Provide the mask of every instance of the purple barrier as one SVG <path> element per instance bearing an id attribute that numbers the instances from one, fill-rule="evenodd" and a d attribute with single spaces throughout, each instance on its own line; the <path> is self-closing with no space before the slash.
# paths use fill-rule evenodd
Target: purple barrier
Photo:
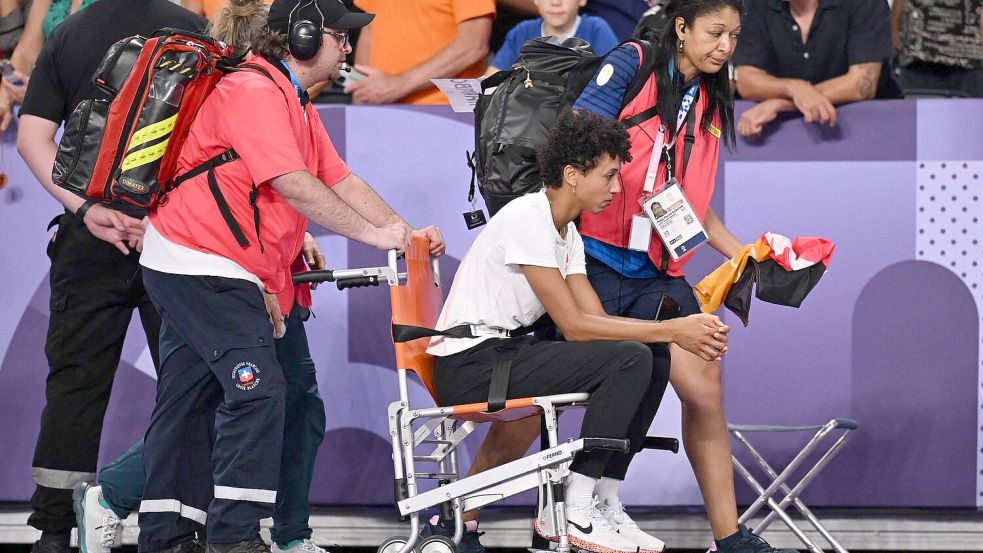
<path id="1" fill-rule="evenodd" d="M 814 424 L 835 417 L 853 417 L 861 424 L 851 443 L 804 495 L 809 505 L 953 507 L 983 506 L 983 443 L 981 338 L 983 206 L 979 201 L 983 156 L 976 129 L 983 128 L 983 101 L 870 102 L 841 108 L 836 129 L 821 129 L 790 117 L 755 143 L 742 142 L 722 158 L 714 206 L 741 240 L 754 241 L 764 230 L 792 236 L 824 236 L 838 243 L 829 273 L 798 311 L 754 301 L 748 329 L 728 314 L 727 321 L 736 327 L 724 366 L 728 418 L 736 423 Z M 385 289 L 360 289 L 341 293 L 326 286 L 315 293 L 315 315 L 307 325 L 328 416 L 328 432 L 321 450 L 311 500 L 320 504 L 391 504 L 391 463 L 385 412 L 397 392 L 388 329 L 388 298 Z M 0 294 L 4 307 L 0 330 L 0 501 L 28 501 L 33 488 L 30 472 L 47 368 L 42 348 L 49 314 L 45 224 L 60 211 L 29 173 L 15 151 L 13 130 L 5 133 L 0 153 L 10 183 L 0 194 Z M 462 223 L 469 173 L 463 157 L 474 141 L 470 115 L 439 108 L 375 107 L 325 107 L 320 112 L 332 139 L 353 170 L 371 183 L 411 224 L 439 224 L 449 243 L 443 269 L 447 284 L 474 235 Z M 137 322 L 125 345 L 103 437 L 101 460 L 110 460 L 143 435 L 154 398 L 153 368 Z M 631 469 L 625 500 L 634 505 L 698 505 L 702 501 L 684 454 L 643 453 Z M 332 268 L 383 264 L 383 253 L 316 231 Z M 679 401 L 669 392 L 651 433 L 679 436 Z M 761 440 L 765 454 L 779 464 L 797 451 L 807 437 Z M 687 271 L 694 284 L 723 260 L 709 250 L 700 252 Z M 575 434 L 580 417 L 571 414 L 561 423 L 567 435 Z M 428 402 L 425 390 L 415 383 L 410 390 L 416 401 Z M 469 458 L 480 444 L 480 435 L 464 446 L 464 458 Z M 744 484 L 737 483 L 741 500 L 752 499 Z"/>

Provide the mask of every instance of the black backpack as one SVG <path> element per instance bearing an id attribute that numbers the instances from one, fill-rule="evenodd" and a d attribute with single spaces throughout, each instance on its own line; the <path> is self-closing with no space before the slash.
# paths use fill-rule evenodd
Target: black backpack
<path id="1" fill-rule="evenodd" d="M 544 142 L 561 109 L 573 105 L 599 67 L 603 58 L 595 54 L 587 42 L 578 38 L 542 37 L 527 41 L 521 48 L 517 59 L 511 69 L 500 71 L 482 81 L 482 93 L 475 106 L 475 154 L 467 156 L 472 175 L 468 201 L 473 201 L 476 177 L 480 192 L 492 216 L 511 200 L 542 187 L 536 151 Z M 625 98 L 625 105 L 641 90 L 653 68 L 652 48 L 648 42 L 636 39 L 628 39 L 642 47 L 643 56 L 642 65 Z"/>
<path id="2" fill-rule="evenodd" d="M 657 2 L 655 5 L 644 13 L 637 24 L 632 36 L 640 38 L 651 33 L 664 33 L 668 27 L 668 19 L 666 15 L 664 2 Z"/>

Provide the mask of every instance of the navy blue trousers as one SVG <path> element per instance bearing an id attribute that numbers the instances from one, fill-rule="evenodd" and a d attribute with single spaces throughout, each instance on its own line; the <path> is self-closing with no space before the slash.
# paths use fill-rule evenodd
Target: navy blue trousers
<path id="1" fill-rule="evenodd" d="M 313 535 L 309 523 L 309 493 L 317 452 L 325 433 L 325 409 L 317 387 L 315 366 L 310 354 L 300 308 L 295 307 L 287 318 L 286 335 L 275 342 L 277 356 L 283 371 L 286 387 L 286 412 L 280 470 L 280 478 L 271 534 L 276 543 L 284 545 L 294 540 L 308 539 Z M 103 495 L 110 507 L 121 519 L 138 508 L 143 497 L 146 481 L 144 466 L 144 441 L 135 443 L 126 453 L 99 470 L 99 481 Z"/>
<path id="2" fill-rule="evenodd" d="M 285 379 L 275 351 L 272 330 L 258 286 L 242 279 L 168 274 L 144 268 L 144 285 L 162 319 L 160 338 L 161 365 L 157 388 L 157 401 L 145 439 L 146 486 L 140 508 L 139 550 L 148 553 L 162 550 L 189 539 L 205 525 L 209 542 L 230 543 L 251 539 L 258 535 L 260 519 L 273 516 L 277 495 L 284 424 Z"/>
<path id="3" fill-rule="evenodd" d="M 587 263 L 587 276 L 608 315 L 620 316 L 646 320 L 654 320 L 661 300 L 664 295 L 676 301 L 680 307 L 680 317 L 700 313 L 700 307 L 692 288 L 683 277 L 673 277 L 663 274 L 653 278 L 627 278 L 602 262 L 588 255 L 586 259 Z"/>

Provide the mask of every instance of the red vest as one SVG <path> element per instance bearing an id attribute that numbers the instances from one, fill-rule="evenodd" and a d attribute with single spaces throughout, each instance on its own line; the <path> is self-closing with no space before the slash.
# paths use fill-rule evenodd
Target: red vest
<path id="1" fill-rule="evenodd" d="M 661 121 L 657 115 L 639 125 L 628 128 L 632 161 L 622 164 L 620 177 L 623 190 L 606 209 L 596 215 L 586 212 L 582 214 L 579 229 L 581 234 L 618 247 L 627 248 L 632 216 L 641 212 L 638 200 L 641 196 L 646 173 Z M 695 142 L 692 146 L 685 174 L 681 168 L 684 155 L 684 127 L 674 145 L 674 174 L 700 220 L 704 219 L 714 188 L 719 152 L 719 113 L 713 116 L 713 130 L 700 127 L 706 107 L 708 92 L 701 82 L 697 101 L 690 116 L 696 118 Z M 656 104 L 657 94 L 656 78 L 653 72 L 637 96 L 629 102 L 619 116 L 619 122 L 634 116 Z M 652 235 L 648 257 L 657 268 L 661 268 L 663 252 L 662 244 L 658 236 Z M 682 276 L 682 269 L 692 256 L 692 251 L 675 262 L 665 253 L 668 264 L 668 275 Z M 664 159 L 659 165 L 655 188 L 658 192 L 666 179 L 666 165 Z M 675 120 L 668 124 L 677 124 Z"/>

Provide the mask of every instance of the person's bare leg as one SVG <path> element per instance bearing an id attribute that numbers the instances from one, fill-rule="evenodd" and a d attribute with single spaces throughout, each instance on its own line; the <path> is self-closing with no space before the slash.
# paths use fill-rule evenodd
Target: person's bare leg
<path id="1" fill-rule="evenodd" d="M 714 539 L 724 538 L 738 531 L 738 521 L 730 443 L 723 406 L 720 362 L 707 362 L 673 344 L 671 348 L 672 363 L 669 379 L 682 404 L 682 437 L 686 452 L 701 490 Z"/>
<path id="2" fill-rule="evenodd" d="M 524 419 L 507 423 L 499 422 L 493 423 L 474 460 L 468 472 L 468 477 L 484 471 L 521 458 L 540 434 L 541 417 L 531 417 Z M 481 509 L 475 509 L 464 514 L 464 521 L 476 520 Z"/>

